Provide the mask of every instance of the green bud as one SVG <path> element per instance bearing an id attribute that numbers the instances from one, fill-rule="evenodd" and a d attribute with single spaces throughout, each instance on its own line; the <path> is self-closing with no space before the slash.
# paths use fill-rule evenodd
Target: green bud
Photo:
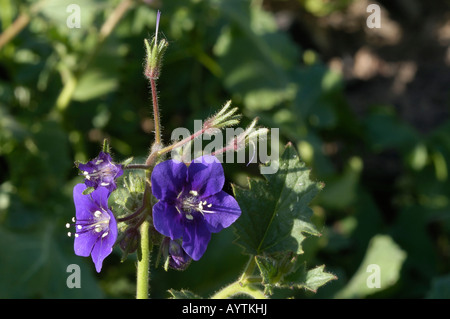
<path id="1" fill-rule="evenodd" d="M 110 151 L 110 147 L 108 139 L 105 138 L 103 142 L 103 145 L 102 150 L 104 153 L 108 153 L 109 155 Z"/>
<path id="2" fill-rule="evenodd" d="M 156 33 L 150 44 L 147 39 L 144 39 L 146 50 L 146 65 L 145 74 L 148 79 L 155 79 L 159 78 L 160 73 L 162 65 L 163 56 L 168 46 L 168 42 L 164 39 L 158 40 L 158 32 L 160 16 L 160 11 L 158 11 L 156 26 Z"/>
<path id="3" fill-rule="evenodd" d="M 240 113 L 236 114 L 239 108 L 235 107 L 230 110 L 231 102 L 232 101 L 228 101 L 223 107 L 220 111 L 210 118 L 205 121 L 204 126 L 206 128 L 217 128 L 221 129 L 227 127 L 233 126 L 239 124 L 240 120 L 242 116 Z"/>

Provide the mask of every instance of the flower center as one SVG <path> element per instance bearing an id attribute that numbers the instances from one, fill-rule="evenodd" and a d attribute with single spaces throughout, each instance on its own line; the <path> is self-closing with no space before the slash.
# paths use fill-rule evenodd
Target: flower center
<path id="1" fill-rule="evenodd" d="M 115 173 L 112 168 L 111 165 L 105 165 L 98 167 L 98 169 L 94 169 L 90 174 L 87 170 L 82 172 L 85 178 L 88 180 L 94 179 L 95 180 L 100 179 L 101 183 L 100 182 L 100 186 L 109 186 L 110 184 L 110 180 L 115 178 L 115 174 L 114 176 Z M 101 164 L 104 160 L 97 160 L 95 164 L 97 165 Z"/>
<path id="2" fill-rule="evenodd" d="M 197 191 L 192 190 L 187 194 L 183 194 L 183 192 L 180 193 L 177 198 L 179 200 L 175 206 L 177 210 L 181 215 L 183 212 L 187 220 L 193 220 L 192 212 L 199 212 L 203 215 L 206 213 L 213 213 L 215 212 L 208 209 L 212 207 L 212 204 L 206 201 L 199 198 Z"/>
<path id="3" fill-rule="evenodd" d="M 75 218 L 71 219 L 75 224 L 76 232 L 74 236 L 77 237 L 83 233 L 90 232 L 96 234 L 102 238 L 107 237 L 109 229 L 110 217 L 108 213 L 101 208 L 92 213 L 92 217 L 87 220 L 75 220 Z M 65 228 L 69 228 L 71 225 L 67 223 Z M 68 235 L 70 238 L 71 234 L 69 231 Z"/>

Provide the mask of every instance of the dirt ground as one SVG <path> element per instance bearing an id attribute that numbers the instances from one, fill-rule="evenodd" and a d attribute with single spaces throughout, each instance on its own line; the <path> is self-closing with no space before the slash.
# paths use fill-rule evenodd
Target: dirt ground
<path id="1" fill-rule="evenodd" d="M 394 106 L 400 116 L 420 132 L 427 134 L 448 119 L 450 95 L 450 1 L 388 0 L 379 1 L 355 0 L 344 10 L 334 12 L 327 16 L 317 17 L 305 11 L 297 0 L 287 1 L 265 1 L 266 6 L 276 14 L 280 27 L 288 30 L 303 49 L 313 49 L 329 67 L 341 73 L 346 81 L 346 94 L 350 106 L 359 116 L 363 116 L 370 105 L 381 104 Z M 381 10 L 381 28 L 369 28 L 366 22 L 372 12 L 366 12 L 369 4 L 378 4 Z"/>

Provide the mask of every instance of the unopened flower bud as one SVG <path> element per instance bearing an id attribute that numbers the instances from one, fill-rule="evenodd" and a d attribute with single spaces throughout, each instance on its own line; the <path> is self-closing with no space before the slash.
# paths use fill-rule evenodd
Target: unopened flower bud
<path id="1" fill-rule="evenodd" d="M 137 229 L 133 227 L 129 227 L 125 232 L 119 244 L 124 253 L 122 259 L 123 260 L 125 259 L 128 254 L 135 252 L 137 248 L 139 243 L 140 235 Z"/>
<path id="2" fill-rule="evenodd" d="M 162 247 L 163 255 L 166 261 L 165 266 L 165 270 L 169 267 L 176 270 L 184 270 L 188 267 L 192 260 L 192 258 L 186 253 L 182 247 L 181 239 L 176 240 L 172 240 L 168 237 L 165 237 L 162 243 Z"/>
<path id="3" fill-rule="evenodd" d="M 214 115 L 210 118 L 205 121 L 204 126 L 205 129 L 216 128 L 221 129 L 225 127 L 229 127 L 235 125 L 239 123 L 242 116 L 241 114 L 236 114 L 239 108 L 235 107 L 230 109 L 231 105 L 231 101 L 228 101 L 219 112 Z"/>
<path id="4" fill-rule="evenodd" d="M 168 42 L 164 39 L 158 40 L 158 31 L 161 14 L 159 10 L 157 14 L 156 29 L 156 33 L 150 44 L 146 39 L 144 40 L 146 48 L 147 55 L 146 59 L 146 63 L 145 74 L 147 78 L 152 79 L 156 79 L 159 77 L 161 69 L 163 56 L 168 46 Z"/>

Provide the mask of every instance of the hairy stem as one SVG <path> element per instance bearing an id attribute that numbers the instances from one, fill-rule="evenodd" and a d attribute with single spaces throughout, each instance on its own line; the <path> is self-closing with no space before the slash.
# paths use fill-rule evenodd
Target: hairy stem
<path id="1" fill-rule="evenodd" d="M 151 168 L 151 166 L 143 164 L 130 164 L 122 168 L 127 169 L 141 169 L 146 170 Z"/>
<path id="2" fill-rule="evenodd" d="M 155 144 L 160 145 L 161 145 L 161 133 L 160 120 L 159 109 L 157 92 L 156 85 L 156 81 L 154 78 L 150 78 L 151 91 L 152 95 L 153 109 L 154 116 L 155 136 Z"/>
<path id="3" fill-rule="evenodd" d="M 242 285 L 244 285 L 248 282 L 247 279 L 251 277 L 252 277 L 256 264 L 255 257 L 253 256 L 251 256 L 247 264 L 245 269 L 238 282 Z"/>
<path id="4" fill-rule="evenodd" d="M 223 299 L 230 298 L 238 294 L 243 294 L 247 295 L 256 299 L 266 299 L 266 297 L 260 289 L 256 288 L 254 284 L 258 284 L 261 283 L 261 278 L 253 276 L 256 265 L 254 256 L 251 257 L 245 268 L 243 273 L 237 281 L 230 284 L 214 294 L 210 299 Z"/>
<path id="5" fill-rule="evenodd" d="M 136 299 L 148 299 L 149 295 L 149 291 L 150 285 L 149 286 L 150 272 L 150 254 L 152 249 L 152 245 L 150 239 L 149 231 L 150 223 L 148 220 L 145 220 L 140 227 L 140 237 L 141 235 L 140 244 L 140 257 L 137 264 L 137 272 L 136 295 Z"/>
<path id="6" fill-rule="evenodd" d="M 213 299 L 227 299 L 239 294 L 244 294 L 256 299 L 266 299 L 266 297 L 262 291 L 256 288 L 252 285 L 241 285 L 239 281 L 237 281 L 225 287 L 216 293 L 210 298 Z"/>

